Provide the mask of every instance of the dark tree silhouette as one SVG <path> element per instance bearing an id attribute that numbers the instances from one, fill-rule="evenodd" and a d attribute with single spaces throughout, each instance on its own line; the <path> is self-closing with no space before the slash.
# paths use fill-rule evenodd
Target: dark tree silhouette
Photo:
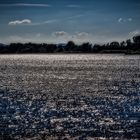
<path id="1" fill-rule="evenodd" d="M 126 47 L 126 42 L 124 41 L 123 40 L 120 44 L 120 48 L 122 48 L 122 49 Z"/>
<path id="2" fill-rule="evenodd" d="M 66 46 L 65 49 L 66 52 L 71 52 L 75 47 L 75 43 L 73 41 L 69 41 Z"/>
<path id="3" fill-rule="evenodd" d="M 133 40 L 135 44 L 140 44 L 140 35 L 136 36 L 135 37 L 134 35 Z"/>
<path id="4" fill-rule="evenodd" d="M 83 49 L 80 51 L 87 53 L 93 52 L 92 51 L 92 44 L 88 43 L 84 43 L 81 45 L 81 49 Z"/>
<path id="5" fill-rule="evenodd" d="M 136 54 L 134 53 L 138 54 L 139 53 L 140 55 L 140 35 L 133 37 L 133 42 L 129 39 L 125 41 L 122 41 L 121 43 L 114 41 L 113 42 L 101 45 L 99 44 L 95 44 L 93 45 L 87 42 L 80 45 L 76 45 L 73 41 L 70 41 L 66 44 L 48 44 L 44 43 L 40 44 L 32 43 L 24 43 L 26 44 L 18 43 L 12 43 L 9 45 L 0 44 L 0 53 L 3 54 L 9 53 L 13 54 L 28 53 L 117 53 Z"/>
<path id="6" fill-rule="evenodd" d="M 120 42 L 113 41 L 115 42 L 111 42 L 110 45 L 110 49 L 113 50 L 119 49 L 120 44 L 118 43 Z"/>

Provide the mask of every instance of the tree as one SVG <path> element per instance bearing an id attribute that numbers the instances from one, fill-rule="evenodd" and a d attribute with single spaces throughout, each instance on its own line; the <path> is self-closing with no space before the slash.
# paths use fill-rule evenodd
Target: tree
<path id="1" fill-rule="evenodd" d="M 133 37 L 133 42 L 136 44 L 140 44 L 140 35 L 136 36 Z"/>
<path id="2" fill-rule="evenodd" d="M 120 43 L 120 47 L 124 49 L 126 47 L 126 43 L 127 42 L 123 41 Z"/>
<path id="3" fill-rule="evenodd" d="M 129 49 L 132 49 L 132 43 L 130 39 L 128 39 L 127 41 L 126 39 L 127 49 L 131 50 Z"/>
<path id="4" fill-rule="evenodd" d="M 92 51 L 92 45 L 89 43 L 83 43 L 81 46 L 81 51 L 83 52 L 87 52 L 85 53 L 90 52 Z"/>
<path id="5" fill-rule="evenodd" d="M 67 51 L 71 52 L 76 46 L 74 42 L 73 41 L 69 41 L 66 46 L 65 49 Z"/>
<path id="6" fill-rule="evenodd" d="M 115 47 L 119 47 L 120 43 L 119 45 L 119 42 L 113 41 L 115 42 L 111 42 L 110 45 L 111 46 Z"/>

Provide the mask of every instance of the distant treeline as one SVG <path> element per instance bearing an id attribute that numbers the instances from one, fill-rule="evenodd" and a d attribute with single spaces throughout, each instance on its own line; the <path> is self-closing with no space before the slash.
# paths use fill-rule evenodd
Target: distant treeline
<path id="1" fill-rule="evenodd" d="M 80 45 L 75 44 L 73 41 L 70 41 L 66 44 L 50 44 L 44 43 L 40 44 L 32 43 L 24 43 L 26 44 L 20 43 L 12 43 L 8 45 L 6 45 L 0 44 L 0 53 L 3 54 L 13 54 L 38 53 L 117 53 L 134 54 L 140 54 L 140 35 L 133 37 L 132 42 L 130 39 L 125 41 L 120 42 L 120 43 L 115 41 L 113 42 L 101 45 L 99 44 L 95 44 L 93 45 L 89 43 L 84 43 Z"/>

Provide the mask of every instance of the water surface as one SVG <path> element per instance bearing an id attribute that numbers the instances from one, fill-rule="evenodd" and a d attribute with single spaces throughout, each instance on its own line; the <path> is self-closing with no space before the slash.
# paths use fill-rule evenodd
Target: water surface
<path id="1" fill-rule="evenodd" d="M 140 56 L 119 55 L 100 55 L 74 54 L 72 55 L 1 55 L 0 58 L 0 135 L 6 136 L 7 135 L 15 139 L 28 138 L 34 138 L 39 139 L 39 137 L 48 139 L 52 138 L 61 139 L 65 138 L 74 139 L 86 139 L 98 137 L 102 137 L 106 138 L 110 137 L 117 138 L 139 138 L 140 134 L 138 130 L 140 129 Z"/>

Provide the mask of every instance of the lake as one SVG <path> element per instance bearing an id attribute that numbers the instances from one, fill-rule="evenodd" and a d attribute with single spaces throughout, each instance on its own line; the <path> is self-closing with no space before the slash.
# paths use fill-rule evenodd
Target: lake
<path id="1" fill-rule="evenodd" d="M 74 139 L 91 139 L 96 138 L 100 139 L 107 138 L 138 139 L 140 136 L 139 129 L 140 131 L 140 56 L 136 55 L 102 54 L 103 55 L 85 54 L 69 54 L 51 55 L 45 54 L 47 55 L 0 55 L 0 137 L 6 137 L 16 139 L 26 139 L 30 138 L 35 139 Z"/>

